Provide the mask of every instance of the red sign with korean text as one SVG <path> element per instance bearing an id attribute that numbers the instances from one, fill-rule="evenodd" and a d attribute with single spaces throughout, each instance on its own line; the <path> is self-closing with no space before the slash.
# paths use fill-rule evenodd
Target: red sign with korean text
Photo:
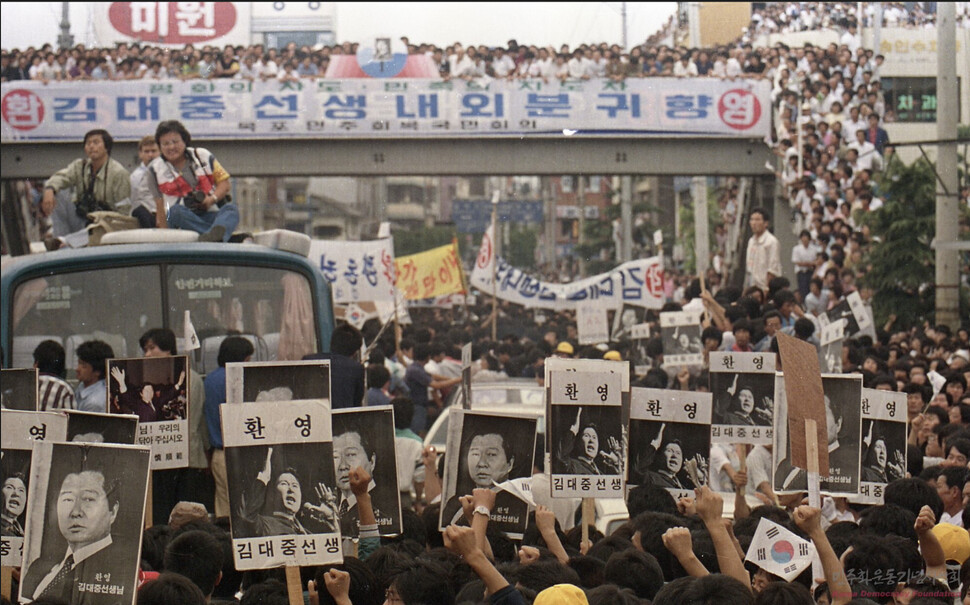
<path id="1" fill-rule="evenodd" d="M 202 43 L 224 36 L 232 30 L 237 21 L 237 10 L 232 2 L 115 2 L 110 5 L 108 14 L 111 25 L 121 34 L 145 42 L 172 44 Z"/>

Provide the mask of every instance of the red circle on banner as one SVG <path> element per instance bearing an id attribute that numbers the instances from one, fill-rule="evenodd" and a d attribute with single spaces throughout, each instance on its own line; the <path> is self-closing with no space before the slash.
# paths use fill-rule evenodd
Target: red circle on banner
<path id="1" fill-rule="evenodd" d="M 237 11 L 233 2 L 166 3 L 112 2 L 108 9 L 108 19 L 112 28 L 122 35 L 143 42 L 173 44 L 199 43 L 209 41 L 225 36 L 236 26 L 238 18 Z"/>
<path id="2" fill-rule="evenodd" d="M 22 89 L 9 90 L 0 103 L 0 112 L 4 121 L 16 130 L 27 131 L 38 127 L 43 121 L 45 110 L 42 99 L 30 90 Z"/>
<path id="3" fill-rule="evenodd" d="M 747 130 L 756 124 L 760 119 L 762 110 L 759 99 L 750 91 L 738 88 L 730 90 L 722 94 L 718 102 L 718 112 L 721 119 L 727 126 L 737 130 Z"/>
<path id="4" fill-rule="evenodd" d="M 657 264 L 651 264 L 646 269 L 644 277 L 644 287 L 648 294 L 655 298 L 663 298 L 663 269 Z"/>
<path id="5" fill-rule="evenodd" d="M 487 232 L 483 236 L 481 248 L 476 262 L 478 269 L 485 269 L 491 261 L 493 250 L 491 238 Z"/>

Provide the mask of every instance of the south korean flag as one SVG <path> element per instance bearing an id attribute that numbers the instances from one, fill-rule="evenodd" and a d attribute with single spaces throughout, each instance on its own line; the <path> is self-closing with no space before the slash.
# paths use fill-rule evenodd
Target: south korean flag
<path id="1" fill-rule="evenodd" d="M 765 571 L 780 577 L 789 583 L 805 570 L 810 568 L 815 554 L 815 546 L 810 542 L 802 539 L 782 526 L 762 517 L 759 523 L 757 530 L 748 549 L 745 560 L 753 563 Z"/>

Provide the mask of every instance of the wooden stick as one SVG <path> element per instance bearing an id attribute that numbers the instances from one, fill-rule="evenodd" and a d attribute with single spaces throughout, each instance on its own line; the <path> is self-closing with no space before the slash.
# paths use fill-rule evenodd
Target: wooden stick
<path id="1" fill-rule="evenodd" d="M 0 595 L 9 601 L 13 601 L 12 594 L 12 579 L 13 567 L 9 566 L 3 566 L 0 570 Z"/>
<path id="2" fill-rule="evenodd" d="M 736 452 L 739 458 L 739 470 L 746 473 L 746 461 L 747 449 L 744 444 L 736 444 L 735 446 Z M 743 496 L 745 494 L 746 486 L 741 486 L 736 488 L 736 492 Z"/>
<path id="3" fill-rule="evenodd" d="M 150 471 L 148 478 L 146 502 L 144 523 L 145 529 L 152 527 L 153 523 L 153 471 Z"/>
<path id="4" fill-rule="evenodd" d="M 807 485 L 809 497 L 809 506 L 817 508 L 821 508 L 821 504 L 819 490 L 819 476 L 817 424 L 815 420 L 807 418 L 805 422 L 806 449 L 807 461 Z"/>
<path id="5" fill-rule="evenodd" d="M 285 569 L 288 599 L 290 605 L 303 605 L 303 590 L 299 566 L 295 566 L 287 565 Z"/>
<path id="6" fill-rule="evenodd" d="M 595 500 L 592 498 L 582 498 L 582 532 L 581 536 L 582 538 L 581 545 L 589 541 L 589 525 L 595 523 Z"/>

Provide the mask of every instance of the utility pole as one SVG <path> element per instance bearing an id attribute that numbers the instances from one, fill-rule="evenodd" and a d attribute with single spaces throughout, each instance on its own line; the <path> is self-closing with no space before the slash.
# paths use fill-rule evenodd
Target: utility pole
<path id="1" fill-rule="evenodd" d="M 62 2 L 62 17 L 59 25 L 60 31 L 57 42 L 60 49 L 68 49 L 74 47 L 74 39 L 70 32 L 69 7 L 69 2 Z"/>
<path id="2" fill-rule="evenodd" d="M 577 201 L 578 209 L 578 230 L 577 245 L 582 246 L 585 242 L 585 175 L 577 175 L 576 180 Z M 580 256 L 580 277 L 586 277 L 586 259 Z"/>
<path id="3" fill-rule="evenodd" d="M 627 26 L 627 3 L 622 1 L 621 6 L 622 34 L 622 49 L 627 52 L 628 49 Z"/>
<path id="4" fill-rule="evenodd" d="M 957 148 L 956 140 L 958 111 L 958 96 L 956 66 L 956 44 L 955 3 L 942 2 L 937 4 L 938 65 L 937 86 L 937 137 L 939 141 L 936 167 L 939 178 L 937 185 L 935 228 L 935 299 L 936 323 L 947 325 L 955 330 L 959 324 L 959 251 L 951 245 L 958 240 L 958 197 Z"/>
<path id="5" fill-rule="evenodd" d="M 693 203 L 695 239 L 694 245 L 697 276 L 702 276 L 706 275 L 710 260 L 709 229 L 707 190 L 707 184 L 706 177 L 694 176 L 691 183 L 691 195 Z"/>
<path id="6" fill-rule="evenodd" d="M 540 176 L 541 190 L 544 202 L 544 212 L 545 216 L 544 227 L 544 261 L 553 269 L 557 268 L 556 255 L 556 202 L 553 192 L 551 178 L 544 176 Z"/>
<path id="7" fill-rule="evenodd" d="M 624 175 L 621 178 L 621 224 L 622 231 L 621 238 L 621 247 L 622 251 L 620 261 L 627 262 L 632 260 L 632 225 L 633 221 L 632 216 L 632 186 L 633 180 L 631 175 Z"/>

